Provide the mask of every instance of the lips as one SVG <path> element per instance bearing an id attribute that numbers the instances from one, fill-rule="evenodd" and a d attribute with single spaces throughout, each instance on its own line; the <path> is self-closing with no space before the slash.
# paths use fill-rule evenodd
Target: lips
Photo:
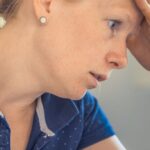
<path id="1" fill-rule="evenodd" d="M 90 72 L 90 73 L 96 80 L 100 82 L 100 81 L 104 81 L 108 79 L 107 75 L 95 73 L 96 72 Z"/>

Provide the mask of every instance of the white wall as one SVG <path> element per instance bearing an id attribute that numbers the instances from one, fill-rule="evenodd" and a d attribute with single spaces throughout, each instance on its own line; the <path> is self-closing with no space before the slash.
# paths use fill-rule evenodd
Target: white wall
<path id="1" fill-rule="evenodd" d="M 122 70 L 114 71 L 112 74 L 111 78 L 107 81 L 104 82 L 101 87 L 99 87 L 96 89 L 91 91 L 98 99 L 102 108 L 103 108 L 116 131 L 120 139 L 126 147 L 129 150 L 150 150 L 150 72 L 147 71 L 140 66 L 133 57 L 129 54 L 129 63 L 128 67 Z"/>

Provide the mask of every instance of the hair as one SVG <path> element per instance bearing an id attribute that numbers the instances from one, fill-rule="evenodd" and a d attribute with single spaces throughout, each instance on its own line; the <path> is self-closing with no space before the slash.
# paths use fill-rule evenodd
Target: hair
<path id="1" fill-rule="evenodd" d="M 18 9 L 19 9 L 20 3 L 21 0 L 0 0 L 0 14 L 4 16 L 6 20 L 11 18 L 14 17 Z"/>

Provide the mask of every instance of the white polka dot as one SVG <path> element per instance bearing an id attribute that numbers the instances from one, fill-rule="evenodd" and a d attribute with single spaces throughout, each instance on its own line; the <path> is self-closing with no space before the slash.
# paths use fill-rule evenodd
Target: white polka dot
<path id="1" fill-rule="evenodd" d="M 45 138 L 47 138 L 47 135 L 42 136 Z"/>
<path id="2" fill-rule="evenodd" d="M 57 137 L 57 141 L 58 140 L 61 138 Z"/>
<path id="3" fill-rule="evenodd" d="M 55 145 L 52 145 L 52 147 L 55 147 Z"/>
<path id="4" fill-rule="evenodd" d="M 77 128 L 74 128 L 74 130 L 77 130 Z"/>
<path id="5" fill-rule="evenodd" d="M 72 138 L 72 136 L 69 136 L 69 138 Z"/>
<path id="6" fill-rule="evenodd" d="M 67 144 L 68 143 L 64 143 L 65 147 Z"/>

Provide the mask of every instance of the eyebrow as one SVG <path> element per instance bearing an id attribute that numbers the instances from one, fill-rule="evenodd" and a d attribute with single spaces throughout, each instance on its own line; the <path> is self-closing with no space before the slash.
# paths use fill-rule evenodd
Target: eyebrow
<path id="1" fill-rule="evenodd" d="M 133 23 L 133 20 L 129 13 L 125 12 L 127 13 L 123 13 L 124 16 L 126 21 L 130 23 Z"/>
<path id="2" fill-rule="evenodd" d="M 132 17 L 128 14 L 130 13 L 124 13 L 125 17 L 126 15 L 126 20 L 131 23 L 138 23 L 138 25 L 141 25 L 144 19 L 144 16 L 140 17 L 141 18 L 137 21 L 133 21 Z"/>

